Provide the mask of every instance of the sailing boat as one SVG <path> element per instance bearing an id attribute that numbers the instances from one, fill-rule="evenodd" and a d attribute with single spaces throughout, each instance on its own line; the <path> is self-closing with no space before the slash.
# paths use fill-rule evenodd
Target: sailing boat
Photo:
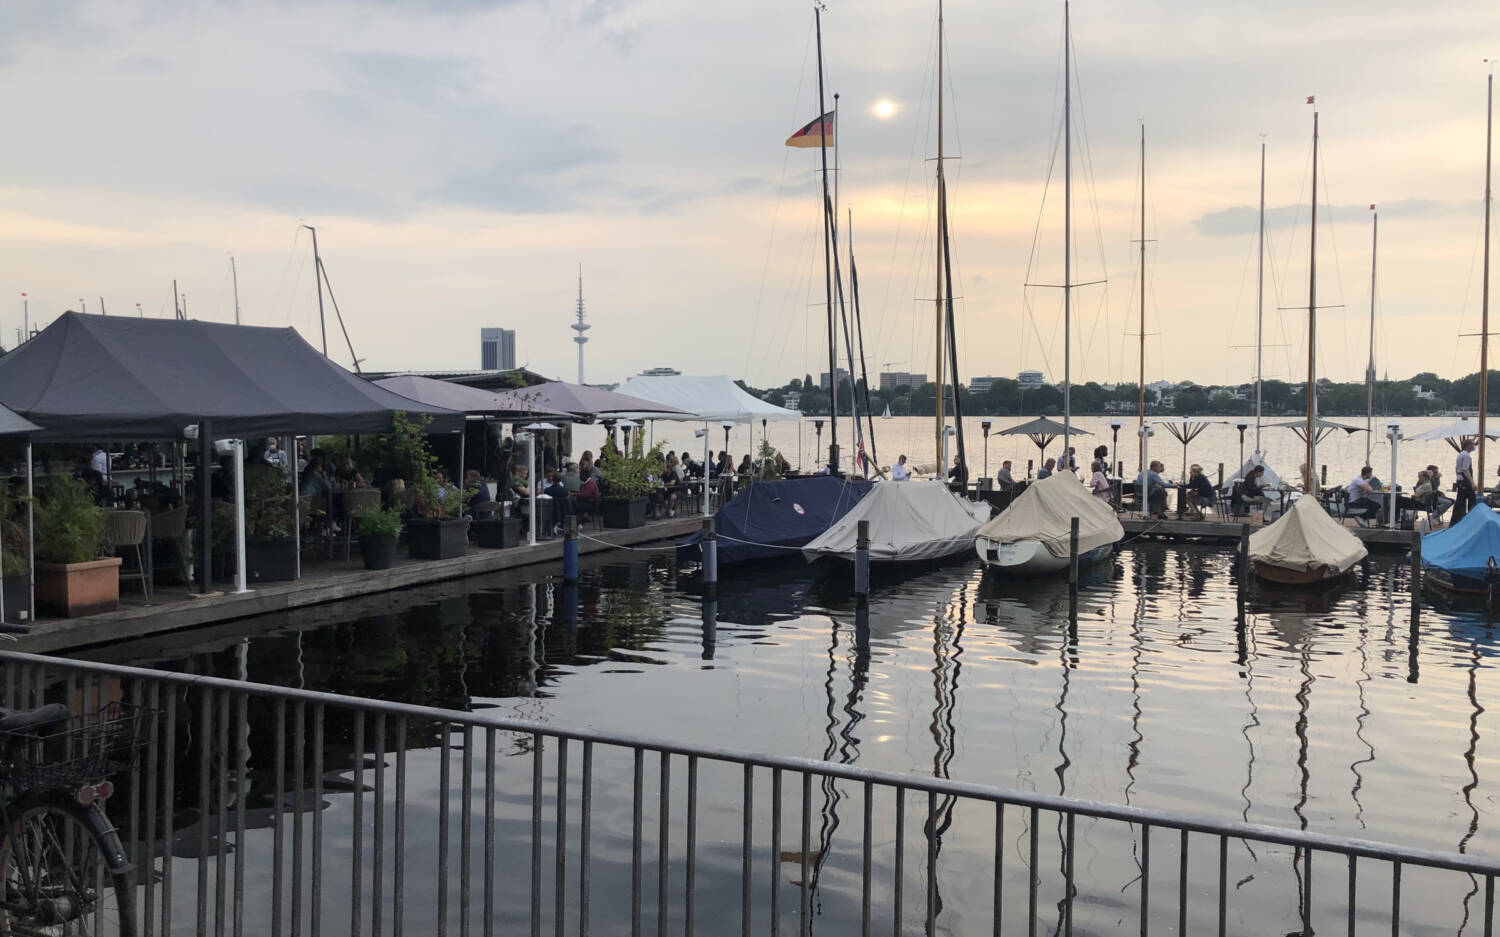
<path id="1" fill-rule="evenodd" d="M 1028 486 L 1002 514 L 978 530 L 973 546 L 985 566 L 1013 574 L 1030 575 L 1056 572 L 1068 567 L 1071 518 L 1078 517 L 1080 524 L 1078 548 L 1080 565 L 1092 564 L 1108 558 L 1125 533 L 1111 505 L 1088 493 L 1070 472 L 1060 472 Z M 1071 273 L 1072 253 L 1071 209 L 1071 63 L 1070 6 L 1065 1 L 1064 60 L 1064 149 L 1065 153 L 1064 236 L 1064 388 L 1063 453 L 1068 453 L 1070 432 Z"/>
<path id="2" fill-rule="evenodd" d="M 1249 538 L 1248 559 L 1256 576 L 1266 582 L 1285 585 L 1314 585 L 1341 578 L 1368 554 L 1361 541 L 1326 513 L 1317 498 L 1317 479 L 1312 469 L 1318 437 L 1316 430 L 1316 252 L 1318 113 L 1314 111 L 1310 228 L 1308 331 L 1308 349 L 1305 494 L 1288 512 Z"/>
<path id="3" fill-rule="evenodd" d="M 894 419 L 890 409 L 889 403 L 887 401 L 884 412 L 881 418 L 885 420 Z"/>
<path id="4" fill-rule="evenodd" d="M 825 532 L 803 547 L 803 555 L 810 561 L 825 557 L 853 559 L 860 521 L 868 522 L 870 560 L 880 562 L 928 562 L 966 552 L 978 528 L 990 517 L 989 503 L 971 501 L 952 492 L 940 477 L 928 481 L 878 482 L 864 498 Z M 939 374 L 937 430 L 940 453 L 944 452 L 945 431 L 941 414 L 944 357 L 953 382 L 958 465 L 964 465 L 964 442 L 955 335 L 946 186 L 943 165 L 943 26 L 942 3 L 938 2 L 938 48 L 937 271 L 938 299 L 936 315 Z"/>
<path id="5" fill-rule="evenodd" d="M 1424 580 L 1445 592 L 1485 594 L 1492 600 L 1494 596 L 1496 556 L 1500 556 L 1500 516 L 1480 503 L 1479 510 L 1471 510 L 1458 522 L 1445 530 L 1425 535 L 1422 542 L 1422 561 L 1428 573 Z M 1481 357 L 1477 438 L 1476 479 L 1483 483 L 1485 467 L 1488 365 L 1491 194 L 1491 147 L 1493 116 L 1493 74 L 1492 70 L 1488 79 L 1484 214 L 1484 242 L 1481 302 Z"/>

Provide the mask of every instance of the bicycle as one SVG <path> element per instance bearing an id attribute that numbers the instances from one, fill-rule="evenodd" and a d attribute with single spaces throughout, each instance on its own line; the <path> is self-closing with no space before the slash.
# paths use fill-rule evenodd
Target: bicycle
<path id="1" fill-rule="evenodd" d="M 141 731 L 147 711 L 120 703 L 109 703 L 96 712 L 71 716 L 66 705 L 50 704 L 27 710 L 0 710 L 0 886 L 0 937 L 85 935 L 136 937 L 133 871 L 118 834 L 102 808 L 115 789 L 110 776 L 130 768 L 144 741 Z"/>

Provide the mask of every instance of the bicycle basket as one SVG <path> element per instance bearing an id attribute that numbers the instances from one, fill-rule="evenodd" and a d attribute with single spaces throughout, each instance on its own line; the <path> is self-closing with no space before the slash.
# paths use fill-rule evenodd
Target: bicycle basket
<path id="1" fill-rule="evenodd" d="M 133 767 L 139 752 L 145 745 L 153 710 L 111 701 L 95 712 L 70 716 L 60 721 L 29 730 L 0 732 L 0 777 L 16 790 L 47 790 L 66 789 L 102 780 Z"/>

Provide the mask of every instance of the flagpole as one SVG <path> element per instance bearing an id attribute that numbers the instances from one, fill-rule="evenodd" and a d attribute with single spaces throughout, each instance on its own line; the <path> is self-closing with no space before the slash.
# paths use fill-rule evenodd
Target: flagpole
<path id="1" fill-rule="evenodd" d="M 839 451 L 837 439 L 837 383 L 835 323 L 831 276 L 832 267 L 831 248 L 831 207 L 828 178 L 827 129 L 821 32 L 821 13 L 823 8 L 820 3 L 814 7 L 817 50 L 819 108 L 819 143 L 822 181 L 825 266 L 825 290 L 828 336 L 830 416 L 831 439 L 828 454 L 830 475 L 837 475 L 839 468 Z"/>

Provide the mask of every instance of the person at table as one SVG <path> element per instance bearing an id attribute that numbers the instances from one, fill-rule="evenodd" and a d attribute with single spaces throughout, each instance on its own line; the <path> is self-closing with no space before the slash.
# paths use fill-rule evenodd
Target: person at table
<path id="1" fill-rule="evenodd" d="M 526 501 L 529 497 L 529 474 L 526 466 L 522 463 L 518 463 L 514 467 L 513 473 L 504 488 L 502 500 L 513 500 Z"/>
<path id="2" fill-rule="evenodd" d="M 1053 458 L 1047 458 L 1042 465 L 1037 471 L 1037 479 L 1040 480 L 1050 477 L 1053 473 L 1056 465 L 1056 460 Z"/>
<path id="3" fill-rule="evenodd" d="M 1215 505 L 1217 496 L 1214 486 L 1204 473 L 1202 466 L 1194 463 L 1190 468 L 1190 476 L 1188 482 L 1188 495 L 1191 505 L 1197 510 L 1197 516 L 1201 518 L 1204 509 L 1211 508 Z"/>
<path id="4" fill-rule="evenodd" d="M 1476 442 L 1471 438 L 1465 438 L 1455 460 L 1456 495 L 1455 504 L 1453 508 L 1452 523 L 1457 525 L 1475 504 L 1475 480 L 1473 472 L 1472 453 Z"/>
<path id="5" fill-rule="evenodd" d="M 1144 473 L 1146 488 L 1148 513 L 1159 519 L 1165 519 L 1167 498 L 1166 493 L 1167 484 L 1162 474 L 1165 466 L 1159 461 L 1153 459 Z"/>
<path id="6" fill-rule="evenodd" d="M 567 489 L 561 481 L 561 473 L 554 470 L 547 474 L 545 487 L 541 493 L 550 498 L 550 532 L 555 536 L 561 533 L 566 517 L 573 515 L 574 507 Z"/>
<path id="7" fill-rule="evenodd" d="M 1093 459 L 1100 462 L 1107 477 L 1111 466 L 1108 459 L 1108 446 L 1102 443 L 1095 448 L 1093 455 Z"/>
<path id="8" fill-rule="evenodd" d="M 262 457 L 267 464 L 286 470 L 288 463 L 287 454 L 280 449 L 278 439 L 273 436 L 266 439 Z"/>
<path id="9" fill-rule="evenodd" d="M 750 455 L 747 452 L 743 457 L 736 471 L 738 475 L 747 477 L 753 475 L 754 471 L 754 464 Z"/>
<path id="10" fill-rule="evenodd" d="M 955 457 L 953 466 L 947 473 L 950 489 L 961 492 L 966 490 L 968 481 L 968 471 L 961 457 Z"/>
<path id="11" fill-rule="evenodd" d="M 346 457 L 342 461 L 335 474 L 335 480 L 341 488 L 358 488 L 367 487 L 367 483 L 351 458 Z"/>
<path id="12" fill-rule="evenodd" d="M 473 491 L 467 504 L 471 507 L 478 504 L 486 503 L 491 500 L 487 489 L 482 483 L 481 473 L 476 469 L 469 469 L 465 471 L 463 489 L 467 491 Z"/>
<path id="13" fill-rule="evenodd" d="M 891 469 L 891 476 L 893 481 L 906 481 L 910 479 L 910 471 L 907 465 L 907 455 L 901 454 L 896 462 Z"/>
<path id="14" fill-rule="evenodd" d="M 1257 465 L 1242 479 L 1239 496 L 1239 501 L 1257 515 L 1257 522 L 1263 522 L 1266 507 L 1269 502 L 1269 497 L 1265 494 L 1262 484 L 1262 480 L 1265 469 L 1264 465 Z"/>
<path id="15" fill-rule="evenodd" d="M 1092 494 L 1106 503 L 1112 503 L 1112 486 L 1104 470 L 1104 463 L 1096 458 L 1091 464 L 1091 472 L 1088 485 Z"/>
<path id="16" fill-rule="evenodd" d="M 577 492 L 582 484 L 582 476 L 579 464 L 572 462 L 566 462 L 560 476 L 561 482 L 570 494 Z"/>
<path id="17" fill-rule="evenodd" d="M 580 487 L 573 498 L 575 509 L 578 514 L 596 514 L 599 508 L 600 490 L 598 482 L 594 477 L 584 478 Z"/>
<path id="18" fill-rule="evenodd" d="M 1069 447 L 1066 451 L 1065 455 L 1060 466 L 1060 469 L 1071 472 L 1076 472 L 1077 467 L 1076 454 L 1076 447 Z"/>
<path id="19" fill-rule="evenodd" d="M 305 497 L 312 497 L 323 496 L 331 499 L 332 493 L 332 484 L 325 472 L 325 463 L 321 456 L 312 456 L 309 461 L 301 478 L 300 494 Z"/>
<path id="20" fill-rule="evenodd" d="M 661 488 L 661 509 L 665 510 L 668 517 L 675 517 L 677 499 L 684 489 L 683 481 L 677 458 L 669 455 L 660 476 Z"/>
<path id="21" fill-rule="evenodd" d="M 1437 478 L 1431 470 L 1423 470 L 1419 472 L 1417 484 L 1413 492 L 1414 496 L 1430 514 L 1433 520 L 1441 523 L 1444 515 L 1454 504 L 1453 499 L 1446 497 L 1438 487 Z"/>
<path id="22" fill-rule="evenodd" d="M 1000 490 L 1008 492 L 1013 491 L 1015 483 L 1012 472 L 1012 464 L 1011 460 L 1004 460 L 1000 468 L 997 472 L 996 479 L 997 485 Z"/>
<path id="23" fill-rule="evenodd" d="M 1381 507 L 1378 497 L 1378 490 L 1372 483 L 1373 472 L 1371 466 L 1363 466 L 1358 475 L 1345 485 L 1346 505 L 1346 514 L 1352 517 L 1362 526 L 1366 526 L 1366 522 L 1378 515 Z"/>

